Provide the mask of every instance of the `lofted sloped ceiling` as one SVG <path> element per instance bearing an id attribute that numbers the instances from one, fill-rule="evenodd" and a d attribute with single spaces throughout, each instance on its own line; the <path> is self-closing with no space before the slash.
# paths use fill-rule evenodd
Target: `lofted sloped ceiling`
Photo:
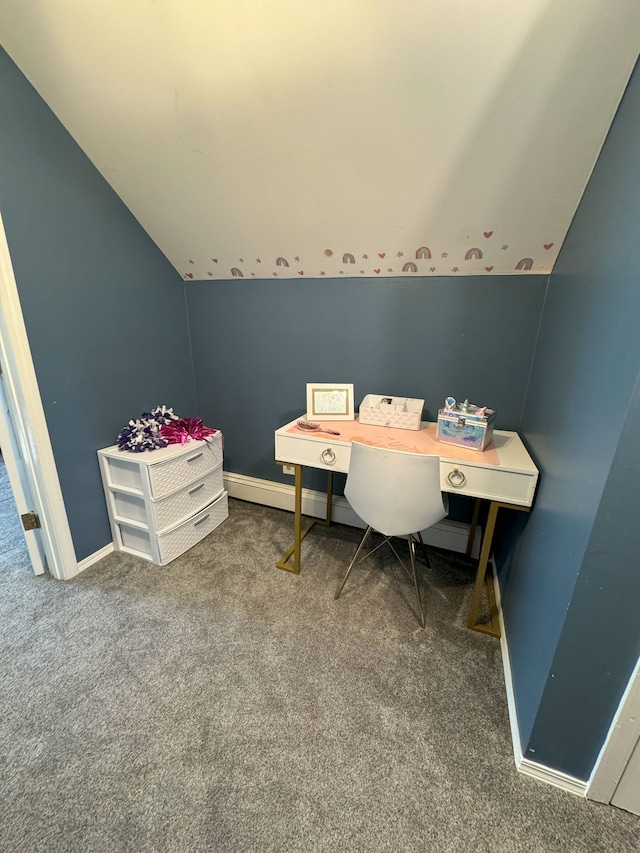
<path id="1" fill-rule="evenodd" d="M 185 280 L 239 277 L 413 276 L 550 272 L 639 53 L 640 43 L 640 0 L 325 0 L 321 3 L 277 0 L 0 0 L 0 43 Z"/>

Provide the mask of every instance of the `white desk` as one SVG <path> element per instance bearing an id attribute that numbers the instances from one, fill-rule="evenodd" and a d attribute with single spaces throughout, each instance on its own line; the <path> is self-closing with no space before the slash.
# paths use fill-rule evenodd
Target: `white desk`
<path id="1" fill-rule="evenodd" d="M 356 440 L 379 446 L 440 456 L 441 489 L 445 492 L 462 494 L 476 499 L 469 538 L 468 556 L 474 539 L 481 500 L 490 501 L 468 621 L 469 628 L 500 637 L 492 578 L 487 569 L 498 510 L 502 507 L 528 511 L 532 505 L 538 478 L 538 471 L 517 433 L 495 430 L 491 444 L 483 453 L 438 442 L 435 437 L 436 424 L 423 422 L 419 430 L 407 430 L 360 424 L 357 418 L 353 421 L 322 423 L 323 428 L 338 431 L 339 435 L 305 431 L 296 426 L 297 418 L 275 431 L 275 457 L 278 464 L 295 467 L 295 485 L 294 542 L 277 564 L 278 568 L 296 573 L 300 572 L 301 542 L 316 521 L 312 520 L 306 528 L 302 528 L 302 466 L 327 470 L 328 474 L 326 517 L 323 524 L 331 523 L 332 472 L 348 473 L 352 441 Z M 477 617 L 483 585 L 486 581 L 491 613 L 491 626 L 477 624 Z"/>

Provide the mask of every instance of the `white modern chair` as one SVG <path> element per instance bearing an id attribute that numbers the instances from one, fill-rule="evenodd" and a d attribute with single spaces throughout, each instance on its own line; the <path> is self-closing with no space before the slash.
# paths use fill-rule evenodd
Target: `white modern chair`
<path id="1" fill-rule="evenodd" d="M 352 508 L 367 525 L 363 538 L 334 596 L 338 598 L 354 566 L 388 542 L 396 557 L 414 584 L 420 625 L 425 625 L 416 567 L 415 552 L 416 539 L 422 543 L 421 532 L 443 519 L 448 513 L 448 497 L 440 489 L 439 457 L 377 447 L 353 441 L 347 479 L 344 493 Z M 410 572 L 390 538 L 407 536 L 411 567 Z M 385 537 L 383 541 L 360 557 L 362 550 L 374 529 Z"/>

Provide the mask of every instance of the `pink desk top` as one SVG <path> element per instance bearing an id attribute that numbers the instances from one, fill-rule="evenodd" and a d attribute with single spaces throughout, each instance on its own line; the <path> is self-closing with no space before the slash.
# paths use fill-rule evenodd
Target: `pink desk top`
<path id="1" fill-rule="evenodd" d="M 411 430 L 362 424 L 357 419 L 353 421 L 322 421 L 321 428 L 333 430 L 341 434 L 335 437 L 335 441 L 346 442 L 357 441 L 367 444 L 386 447 L 392 449 L 440 456 L 444 458 L 472 462 L 480 462 L 484 465 L 501 465 L 497 451 L 492 442 L 484 452 L 472 450 L 436 441 L 436 423 L 423 423 L 419 430 Z M 287 429 L 287 433 L 307 437 L 316 437 L 325 441 L 330 440 L 334 437 L 318 430 L 318 432 L 302 429 L 294 425 Z"/>

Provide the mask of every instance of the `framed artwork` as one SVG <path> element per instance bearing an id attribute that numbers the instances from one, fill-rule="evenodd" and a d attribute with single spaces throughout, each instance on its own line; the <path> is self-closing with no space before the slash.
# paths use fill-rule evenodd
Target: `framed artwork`
<path id="1" fill-rule="evenodd" d="M 354 384 L 322 383 L 308 383 L 306 387 L 307 401 L 307 420 L 326 421 L 354 420 Z"/>

